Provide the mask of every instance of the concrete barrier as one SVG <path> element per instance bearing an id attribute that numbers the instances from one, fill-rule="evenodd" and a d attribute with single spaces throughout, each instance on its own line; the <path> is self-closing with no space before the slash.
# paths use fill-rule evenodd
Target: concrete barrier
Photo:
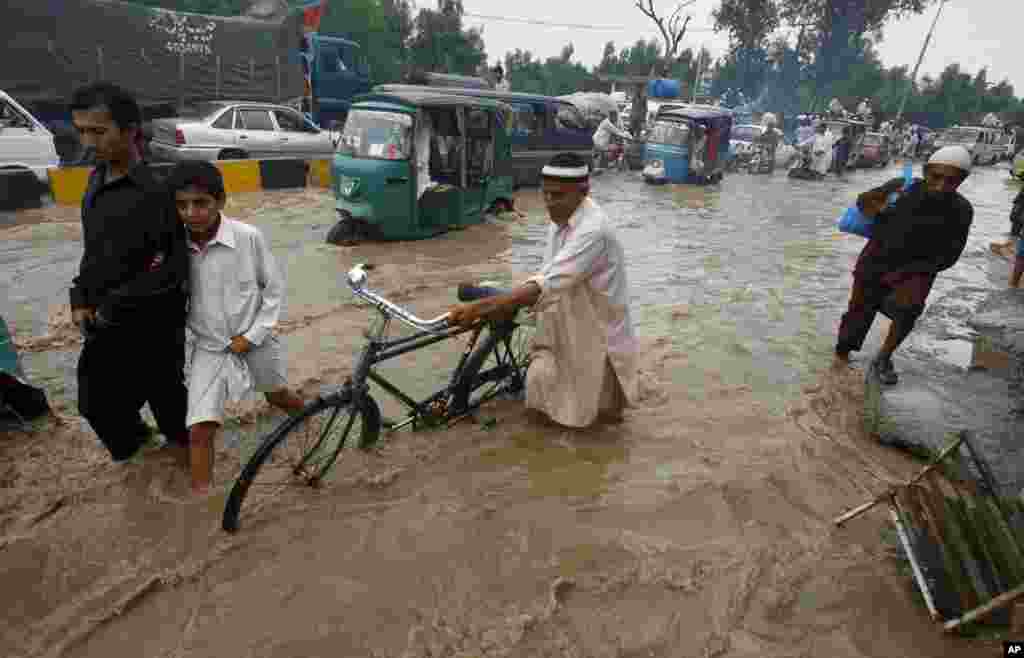
<path id="1" fill-rule="evenodd" d="M 227 160 L 213 162 L 224 176 L 225 188 L 228 195 L 274 189 L 296 189 L 311 185 L 328 189 L 331 185 L 330 159 L 309 160 L 293 159 L 270 159 L 266 160 Z M 48 169 L 49 186 L 55 202 L 61 205 L 79 205 L 84 196 L 91 167 L 72 166 Z M 174 165 L 170 163 L 155 163 L 151 165 L 162 173 Z"/>
<path id="2" fill-rule="evenodd" d="M 45 193 L 46 187 L 32 170 L 17 168 L 10 169 L 0 169 L 0 211 L 12 211 L 30 208 L 37 208 L 42 206 L 41 196 Z"/>

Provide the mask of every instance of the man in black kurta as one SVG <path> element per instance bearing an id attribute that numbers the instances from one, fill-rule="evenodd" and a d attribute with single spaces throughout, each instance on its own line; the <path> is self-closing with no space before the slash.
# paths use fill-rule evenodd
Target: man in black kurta
<path id="1" fill-rule="evenodd" d="M 187 445 L 185 422 L 187 398 L 183 375 L 188 263 L 185 235 L 168 192 L 141 159 L 141 114 L 135 99 L 114 85 L 99 83 L 76 91 L 71 106 L 73 120 L 85 146 L 93 151 L 98 164 L 91 175 L 82 206 L 84 253 L 69 295 L 73 318 L 86 338 L 78 365 L 78 407 L 116 462 L 127 460 L 138 451 L 148 432 L 138 411 L 148 402 L 162 434 L 173 443 Z"/>
<path id="2" fill-rule="evenodd" d="M 861 195 L 856 202 L 863 213 L 875 217 L 872 236 L 860 255 L 853 273 L 854 283 L 847 313 L 843 316 L 836 347 L 836 356 L 843 362 L 848 361 L 849 353 L 860 349 L 879 309 L 889 316 L 892 323 L 881 350 L 871 364 L 870 370 L 885 384 L 895 384 L 898 380 L 891 359 L 893 353 L 909 334 L 925 307 L 925 302 L 938 272 L 951 268 L 962 255 L 973 218 L 973 206 L 956 191 L 971 170 L 971 156 L 964 147 L 955 146 L 937 150 L 925 167 L 925 180 L 917 180 L 892 206 L 886 207 L 888 196 L 903 189 L 903 178 L 894 179 Z"/>

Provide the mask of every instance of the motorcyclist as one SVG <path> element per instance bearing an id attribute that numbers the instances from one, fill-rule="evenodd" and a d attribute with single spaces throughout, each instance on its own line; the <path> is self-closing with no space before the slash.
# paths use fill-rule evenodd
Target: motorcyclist
<path id="1" fill-rule="evenodd" d="M 599 158 L 601 163 L 606 166 L 608 163 L 608 157 L 613 137 L 617 137 L 625 141 L 633 141 L 633 136 L 628 132 L 618 127 L 618 112 L 612 111 L 599 125 L 593 137 L 595 156 Z"/>

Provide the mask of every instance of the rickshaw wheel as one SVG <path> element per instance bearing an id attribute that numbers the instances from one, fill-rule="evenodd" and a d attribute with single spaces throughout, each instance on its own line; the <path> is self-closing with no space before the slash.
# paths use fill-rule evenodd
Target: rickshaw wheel
<path id="1" fill-rule="evenodd" d="M 342 246 L 349 246 L 359 241 L 360 237 L 360 232 L 355 223 L 347 219 L 340 219 L 330 230 L 326 238 L 327 243 Z"/>

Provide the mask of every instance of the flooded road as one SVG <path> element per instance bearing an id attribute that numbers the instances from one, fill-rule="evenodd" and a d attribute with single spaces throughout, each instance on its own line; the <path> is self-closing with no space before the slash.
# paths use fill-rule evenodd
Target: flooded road
<path id="1" fill-rule="evenodd" d="M 74 365 L 79 347 L 66 315 L 66 290 L 81 254 L 75 209 L 54 209 L 17 217 L 0 231 L 0 311 L 15 329 L 29 378 L 46 388 L 64 422 L 34 435 L 0 438 L 0 574 L 22 597 L 0 615 L 0 654 L 12 656 L 106 656 L 137 645 L 145 656 L 803 656 L 993 656 L 991 642 L 943 637 L 927 616 L 881 538 L 886 519 L 879 511 L 837 532 L 829 520 L 914 470 L 911 461 L 872 442 L 861 430 L 862 373 L 828 369 L 861 238 L 837 234 L 834 222 L 858 192 L 901 174 L 896 166 L 817 183 L 738 174 L 711 188 L 648 187 L 633 173 L 595 178 L 592 194 L 610 215 L 627 250 L 632 297 L 643 343 L 643 399 L 622 424 L 573 433 L 526 420 L 519 402 L 501 401 L 486 410 L 487 421 L 440 431 L 390 433 L 374 453 L 348 455 L 325 490 L 290 495 L 233 538 L 217 530 L 224 495 L 189 502 L 183 476 L 158 458 L 113 467 L 75 415 Z M 514 283 L 540 265 L 548 221 L 535 191 L 523 190 L 516 200 L 525 217 L 501 219 L 424 242 L 333 247 L 322 242 L 333 220 L 332 201 L 318 190 L 238 196 L 225 211 L 263 228 L 289 280 L 282 333 L 289 360 L 289 380 L 307 395 L 343 379 L 370 318 L 342 284 L 343 273 L 354 262 L 374 262 L 370 286 L 426 317 L 445 311 L 459 281 L 491 279 Z M 897 359 L 897 368 L 941 379 L 967 366 L 971 334 L 965 322 L 988 290 L 1006 285 L 1007 264 L 991 256 L 988 243 L 1003 240 L 1013 194 L 1004 169 L 980 168 L 962 188 L 976 208 L 971 238 L 961 263 L 938 277 L 927 313 Z M 235 407 L 218 463 L 217 484 L 226 486 L 238 471 L 240 453 L 279 418 L 252 399 Z M 460 345 L 446 344 L 381 369 L 411 393 L 426 394 L 442 382 Z M 884 320 L 871 333 L 862 361 L 880 344 Z M 387 416 L 402 410 L 376 392 Z"/>

